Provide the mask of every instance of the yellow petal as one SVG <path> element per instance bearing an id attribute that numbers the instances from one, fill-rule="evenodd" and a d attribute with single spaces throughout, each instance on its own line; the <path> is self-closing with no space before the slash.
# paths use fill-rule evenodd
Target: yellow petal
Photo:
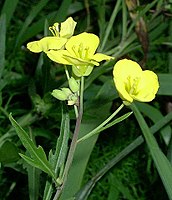
<path id="1" fill-rule="evenodd" d="M 124 101 L 128 101 L 126 102 L 132 103 L 133 101 L 133 97 L 131 97 L 131 96 L 126 89 L 126 86 L 123 80 L 119 79 L 117 82 L 115 78 L 114 80 L 116 89 L 118 91 L 120 98 Z"/>
<path id="2" fill-rule="evenodd" d="M 157 92 L 159 88 L 159 84 L 157 75 L 153 72 L 148 70 L 146 70 L 142 72 L 141 78 L 138 84 L 137 90 L 138 92 L 137 94 L 133 96 L 134 99 L 138 101 L 144 102 L 148 102 L 153 100 L 154 99 Z"/>
<path id="3" fill-rule="evenodd" d="M 83 58 L 88 59 L 92 58 L 99 44 L 99 40 L 98 36 L 97 36 L 93 34 L 84 32 L 78 35 L 74 36 L 70 38 L 66 45 L 66 49 L 68 50 L 71 55 Z"/>
<path id="4" fill-rule="evenodd" d="M 77 23 L 74 21 L 72 17 L 69 17 L 66 21 L 61 23 L 60 36 L 60 37 L 69 38 L 74 34 L 74 30 Z"/>
<path id="5" fill-rule="evenodd" d="M 105 55 L 106 54 L 99 53 L 95 53 L 97 54 L 93 55 L 92 60 L 94 60 L 98 62 L 101 62 L 102 60 L 106 60 L 115 59 L 113 57 Z"/>
<path id="6" fill-rule="evenodd" d="M 64 53 L 66 53 L 66 50 L 59 50 L 57 51 L 51 50 L 47 52 L 47 56 L 53 61 L 57 63 L 67 65 L 71 65 L 71 63 L 66 60 L 63 56 Z"/>
<path id="7" fill-rule="evenodd" d="M 125 101 L 127 101 L 131 103 L 133 100 L 133 98 L 129 93 L 130 90 L 132 85 L 134 84 L 134 80 L 136 77 L 140 77 L 140 75 L 142 72 L 142 70 L 138 63 L 135 62 L 131 60 L 125 59 L 121 59 L 123 60 L 119 60 L 115 65 L 113 70 L 114 82 L 117 90 L 121 99 Z"/>
<path id="8" fill-rule="evenodd" d="M 128 77 L 129 76 L 134 77 L 138 77 L 142 71 L 142 70 L 139 64 L 138 63 L 131 60 L 125 59 L 121 59 L 123 60 L 119 60 L 115 65 L 113 71 L 113 75 L 115 80 L 119 78 L 123 79 L 125 81 Z"/>
<path id="9" fill-rule="evenodd" d="M 49 37 L 45 37 L 41 39 L 42 40 L 30 42 L 27 44 L 27 48 L 31 51 L 37 53 L 41 52 L 42 51 L 46 52 L 45 53 L 52 49 L 57 50 L 61 49 L 65 44 L 67 41 L 67 39 L 65 38 Z"/>
<path id="10" fill-rule="evenodd" d="M 83 66 L 87 65 L 92 64 L 92 62 L 85 60 L 82 59 L 77 57 L 72 57 L 72 55 L 66 50 L 59 50 L 57 51 L 51 50 L 47 52 L 47 56 L 52 60 L 55 62 L 62 64 L 69 65 L 81 66 L 85 65 Z"/>

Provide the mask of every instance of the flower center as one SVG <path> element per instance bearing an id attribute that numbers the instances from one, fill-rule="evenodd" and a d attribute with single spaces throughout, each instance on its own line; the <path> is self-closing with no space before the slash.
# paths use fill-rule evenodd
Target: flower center
<path id="1" fill-rule="evenodd" d="M 89 58 L 89 47 L 84 47 L 83 43 L 80 43 L 79 46 L 74 45 L 72 48 L 73 51 L 76 57 L 78 57 L 84 60 L 85 60 Z"/>
<path id="2" fill-rule="evenodd" d="M 138 86 L 140 79 L 140 77 L 131 78 L 130 76 L 126 79 L 128 79 L 128 84 L 126 86 L 128 87 L 126 89 L 130 95 L 137 95 L 139 91 L 138 90 Z"/>

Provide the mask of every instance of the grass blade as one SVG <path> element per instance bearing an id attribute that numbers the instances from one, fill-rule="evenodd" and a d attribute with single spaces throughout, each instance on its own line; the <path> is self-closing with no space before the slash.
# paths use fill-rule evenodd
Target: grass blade
<path id="1" fill-rule="evenodd" d="M 172 166 L 168 159 L 167 158 L 163 153 L 159 147 L 154 137 L 151 133 L 149 128 L 146 123 L 143 117 L 138 109 L 134 103 L 133 105 L 132 103 L 131 108 L 133 111 L 141 129 L 144 136 L 145 140 L 147 144 L 153 159 L 156 167 L 160 176 L 164 186 L 168 195 L 170 200 L 172 200 Z"/>
<path id="2" fill-rule="evenodd" d="M 160 83 L 160 87 L 158 91 L 158 94 L 161 95 L 167 95 L 171 96 L 172 94 L 171 85 L 172 81 L 172 77 L 171 74 L 167 74 L 163 73 L 165 74 L 158 74 L 159 81 Z"/>
<path id="3" fill-rule="evenodd" d="M 21 45 L 21 41 L 24 34 L 28 27 L 32 22 L 37 15 L 47 4 L 49 0 L 40 0 L 39 3 L 34 6 L 30 12 L 30 13 L 26 19 L 21 29 L 21 31 L 20 31 L 16 40 L 16 47 L 20 46 Z"/>
<path id="4" fill-rule="evenodd" d="M 117 0 L 119 1 L 116 1 L 116 5 L 115 6 L 113 12 L 109 21 L 109 23 L 106 29 L 105 34 L 103 40 L 101 44 L 101 47 L 99 47 L 99 51 L 102 52 L 105 47 L 107 41 L 111 30 L 112 28 L 117 15 L 120 9 L 122 1 L 121 0 Z"/>
<path id="5" fill-rule="evenodd" d="M 11 18 L 12 18 L 17 5 L 19 1 L 20 0 L 6 0 L 4 4 L 3 5 L 1 13 L 4 14 L 6 14 L 6 26 L 8 26 L 9 22 L 10 24 Z"/>
<path id="6" fill-rule="evenodd" d="M 29 165 L 27 165 L 28 178 L 29 194 L 30 200 L 38 200 L 39 194 L 39 189 L 40 181 L 39 183 L 40 177 L 40 172 L 42 172 L 38 169 Z"/>
<path id="7" fill-rule="evenodd" d="M 162 117 L 163 119 L 163 116 L 160 111 L 156 108 L 146 103 L 142 103 L 138 102 L 136 104 L 140 111 L 140 112 L 144 114 L 151 119 L 154 123 L 158 122 Z M 171 129 L 170 124 L 169 126 L 165 126 L 164 128 L 160 130 L 162 137 L 163 138 L 166 145 L 168 146 L 169 142 L 170 142 L 171 134 Z"/>
<path id="8" fill-rule="evenodd" d="M 33 37 L 42 31 L 43 31 L 44 23 L 45 25 L 45 20 L 49 20 L 48 21 L 51 26 L 54 22 L 58 21 L 59 22 L 63 21 L 67 17 L 69 8 L 71 5 L 71 0 L 63 0 L 61 4 L 59 9 L 58 10 L 58 11 L 51 12 L 51 13 L 35 22 L 31 25 L 29 26 L 24 25 L 23 31 L 24 31 L 21 36 L 18 40 L 16 45 L 19 46 L 24 42 L 32 37 Z M 33 20 L 32 21 L 28 23 L 30 24 Z"/>
<path id="9" fill-rule="evenodd" d="M 1 79 L 4 67 L 5 67 L 5 50 L 6 34 L 6 14 L 2 14 L 0 18 L 0 28 L 1 26 L 0 31 L 0 79 Z"/>

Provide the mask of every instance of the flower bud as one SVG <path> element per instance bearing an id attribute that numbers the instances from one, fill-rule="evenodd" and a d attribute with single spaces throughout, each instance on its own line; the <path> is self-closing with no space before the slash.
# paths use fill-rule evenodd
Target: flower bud
<path id="1" fill-rule="evenodd" d="M 54 89 L 56 90 L 53 90 L 51 94 L 53 95 L 51 96 L 53 96 L 59 100 L 63 101 L 68 99 L 66 98 L 68 97 L 64 91 L 58 89 Z"/>
<path id="2" fill-rule="evenodd" d="M 61 88 L 61 89 L 67 96 L 68 98 L 71 94 L 72 96 L 72 91 L 68 88 Z"/>
<path id="3" fill-rule="evenodd" d="M 69 79 L 69 86 L 72 91 L 72 92 L 76 92 L 79 91 L 79 85 L 76 80 L 72 77 Z"/>
<path id="4" fill-rule="evenodd" d="M 71 96 L 70 97 L 68 100 L 68 105 L 72 105 L 77 104 L 78 100 L 78 97 L 74 94 Z"/>

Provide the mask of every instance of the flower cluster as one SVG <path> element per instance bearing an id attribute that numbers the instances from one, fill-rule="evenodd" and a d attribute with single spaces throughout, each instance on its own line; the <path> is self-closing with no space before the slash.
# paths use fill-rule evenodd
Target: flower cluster
<path id="1" fill-rule="evenodd" d="M 69 85 L 69 88 L 54 89 L 52 92 L 52 96 L 53 96 L 57 99 L 62 101 L 66 101 L 67 99 L 68 105 L 78 105 L 78 96 L 79 88 L 79 84 L 72 76 L 71 79 L 70 77 L 68 81 Z"/>
<path id="2" fill-rule="evenodd" d="M 103 60 L 108 60 L 112 59 L 112 57 L 105 55 L 101 53 L 95 53 L 100 41 L 99 42 L 99 37 L 93 34 L 84 32 L 75 36 L 73 36 L 76 23 L 70 16 L 65 22 L 61 23 L 61 27 L 58 22 L 49 28 L 53 35 L 51 36 L 45 37 L 38 41 L 30 42 L 26 45 L 28 49 L 33 52 L 38 53 L 42 51 L 46 53 L 49 58 L 55 62 L 66 65 L 71 65 L 73 73 L 78 77 L 84 76 L 88 76 L 92 71 L 94 66 L 99 66 L 99 62 Z"/>
<path id="3" fill-rule="evenodd" d="M 73 36 L 75 28 L 77 23 L 70 16 L 68 19 L 60 24 L 56 23 L 51 27 L 49 29 L 53 36 L 48 36 L 41 39 L 37 41 L 29 42 L 26 47 L 31 51 L 37 53 L 42 52 L 46 53 L 49 58 L 53 61 L 60 64 L 68 65 L 72 66 L 72 71 L 75 76 L 79 78 L 83 76 L 89 76 L 95 66 L 99 66 L 99 62 L 105 60 L 109 60 L 114 58 L 101 53 L 96 53 L 96 51 L 100 42 L 99 37 L 94 34 L 84 32 L 77 35 Z M 142 70 L 138 63 L 127 59 L 124 59 L 119 61 L 115 64 L 113 72 L 114 80 L 115 85 L 119 95 L 125 104 L 131 104 L 135 100 L 143 102 L 148 102 L 154 99 L 159 87 L 158 79 L 157 75 L 153 72 L 149 70 Z M 55 97 L 60 100 L 68 100 L 68 104 L 76 104 L 78 99 L 77 93 L 79 89 L 77 86 L 77 92 L 70 88 L 63 88 L 60 90 L 54 90 L 52 94 Z M 76 82 L 72 79 L 69 79 L 69 82 Z M 74 85 L 77 85 L 77 81 Z"/>

